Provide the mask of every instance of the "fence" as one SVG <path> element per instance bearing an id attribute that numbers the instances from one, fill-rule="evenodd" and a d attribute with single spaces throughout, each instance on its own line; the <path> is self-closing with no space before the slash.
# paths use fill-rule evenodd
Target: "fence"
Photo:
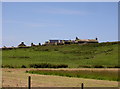
<path id="1" fill-rule="evenodd" d="M 28 76 L 28 87 L 3 87 L 0 89 L 120 89 L 119 87 L 84 87 L 84 84 L 82 83 L 81 82 L 80 87 L 32 87 L 31 84 L 32 84 L 31 81 L 31 76 Z"/>
<path id="2" fill-rule="evenodd" d="M 28 76 L 28 88 L 25 89 L 120 89 L 119 87 L 84 87 L 84 83 L 81 83 L 80 87 L 31 87 L 31 76 Z"/>
<path id="3" fill-rule="evenodd" d="M 28 76 L 28 89 L 31 89 L 31 76 Z M 84 89 L 84 84 L 82 82 L 81 87 L 81 89 Z"/>

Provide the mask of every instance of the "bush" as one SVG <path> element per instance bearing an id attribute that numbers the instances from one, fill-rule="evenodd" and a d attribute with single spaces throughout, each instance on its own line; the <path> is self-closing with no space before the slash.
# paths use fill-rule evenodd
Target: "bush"
<path id="1" fill-rule="evenodd" d="M 120 65 L 117 65 L 113 68 L 120 68 Z"/>
<path id="2" fill-rule="evenodd" d="M 2 68 L 15 68 L 11 65 L 2 65 Z"/>
<path id="3" fill-rule="evenodd" d="M 61 64 L 58 65 L 46 63 L 41 63 L 39 64 L 30 64 L 29 66 L 32 68 L 67 68 L 68 66 L 69 65 Z"/>
<path id="4" fill-rule="evenodd" d="M 26 66 L 24 65 L 22 65 L 21 68 L 26 68 Z"/>
<path id="5" fill-rule="evenodd" d="M 79 65 L 78 68 L 105 68 L 105 66 L 101 65 Z"/>
<path id="6" fill-rule="evenodd" d="M 115 65 L 113 66 L 109 66 L 106 68 L 120 68 L 120 65 Z"/>
<path id="7" fill-rule="evenodd" d="M 120 68 L 120 66 L 118 65 L 111 66 L 99 65 L 79 65 L 78 68 Z"/>
<path id="8" fill-rule="evenodd" d="M 106 68 L 102 65 L 93 65 L 93 68 Z"/>
<path id="9" fill-rule="evenodd" d="M 58 68 L 68 68 L 68 65 L 62 64 L 58 65 L 55 66 Z"/>

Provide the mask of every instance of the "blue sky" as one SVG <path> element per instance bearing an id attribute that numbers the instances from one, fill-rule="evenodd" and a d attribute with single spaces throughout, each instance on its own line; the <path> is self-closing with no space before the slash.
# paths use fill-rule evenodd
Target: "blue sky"
<path id="1" fill-rule="evenodd" d="M 50 39 L 75 39 L 76 36 L 80 38 L 81 39 L 93 39 L 97 37 L 100 42 L 113 41 L 117 41 L 118 39 L 118 3 L 116 2 L 65 2 L 44 2 L 16 2 L 5 2 L 2 4 L 3 26 L 2 35 L 3 38 L 2 45 L 9 46 L 17 46 L 21 41 L 25 42 L 25 44 L 30 45 L 31 42 L 36 43 L 34 44 L 43 43 Z"/>

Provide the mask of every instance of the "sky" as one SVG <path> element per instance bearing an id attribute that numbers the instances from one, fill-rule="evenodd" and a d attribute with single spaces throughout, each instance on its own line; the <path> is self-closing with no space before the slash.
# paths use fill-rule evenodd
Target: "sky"
<path id="1" fill-rule="evenodd" d="M 81 39 L 93 39 L 98 38 L 99 42 L 106 42 L 117 41 L 118 39 L 118 3 L 116 2 L 3 2 L 2 5 L 2 46 L 8 46 L 6 47 L 16 46 L 22 42 L 25 42 L 26 45 L 30 45 L 32 43 L 36 44 L 40 43 L 44 43 L 46 41 L 50 39 L 73 40 L 77 37 Z"/>

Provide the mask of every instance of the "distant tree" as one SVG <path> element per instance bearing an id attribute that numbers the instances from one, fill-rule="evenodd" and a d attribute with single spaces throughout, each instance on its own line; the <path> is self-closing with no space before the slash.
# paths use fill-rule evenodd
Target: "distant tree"
<path id="1" fill-rule="evenodd" d="M 96 39 L 97 40 L 98 40 L 97 36 Z"/>

